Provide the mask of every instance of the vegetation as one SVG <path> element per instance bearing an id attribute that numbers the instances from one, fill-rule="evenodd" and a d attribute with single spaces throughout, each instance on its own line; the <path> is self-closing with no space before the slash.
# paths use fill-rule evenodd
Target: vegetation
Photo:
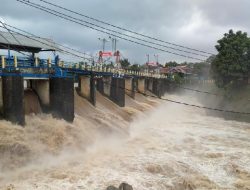
<path id="1" fill-rule="evenodd" d="M 122 69 L 126 69 L 134 71 L 141 71 L 143 69 L 143 65 L 138 64 L 136 63 L 132 64 L 127 60 L 129 59 L 124 59 L 120 60 L 120 62 Z"/>
<path id="2" fill-rule="evenodd" d="M 130 61 L 129 63 L 128 59 L 121 59 L 120 62 L 122 68 L 124 69 L 128 69 L 130 65 Z"/>
<path id="3" fill-rule="evenodd" d="M 192 67 L 192 73 L 200 78 L 210 78 L 211 68 L 211 64 L 215 57 L 215 55 L 214 57 L 213 55 L 209 57 L 206 61 L 197 63 L 191 63 Z"/>
<path id="4" fill-rule="evenodd" d="M 178 63 L 174 61 L 169 61 L 171 62 L 167 62 L 165 65 L 165 67 L 175 67 L 179 64 Z"/>
<path id="5" fill-rule="evenodd" d="M 218 53 L 212 62 L 211 69 L 212 69 L 212 73 L 218 87 L 227 87 L 231 86 L 231 87 L 235 86 L 239 84 L 246 84 L 249 75 L 250 67 L 250 38 L 248 38 L 247 33 L 240 31 L 234 33 L 233 30 L 230 30 L 229 33 L 224 34 L 224 37 L 218 41 L 218 45 L 215 46 L 218 52 Z"/>
<path id="6" fill-rule="evenodd" d="M 134 64 L 130 66 L 130 69 L 133 71 L 140 71 L 141 69 L 141 65 L 137 64 Z"/>

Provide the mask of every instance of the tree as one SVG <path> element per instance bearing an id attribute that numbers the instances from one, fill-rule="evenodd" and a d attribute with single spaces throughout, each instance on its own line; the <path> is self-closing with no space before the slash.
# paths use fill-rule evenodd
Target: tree
<path id="1" fill-rule="evenodd" d="M 167 62 L 165 65 L 165 67 L 175 67 L 179 64 L 178 63 L 174 61 L 169 61 L 171 62 Z"/>
<path id="2" fill-rule="evenodd" d="M 114 63 L 111 61 L 110 63 L 106 64 L 106 67 L 109 68 L 113 69 L 114 67 Z"/>
<path id="3" fill-rule="evenodd" d="M 228 85 L 233 85 L 238 83 L 238 81 L 244 81 L 247 79 L 250 68 L 250 38 L 248 38 L 247 33 L 239 31 L 235 33 L 231 29 L 228 33 L 224 34 L 224 37 L 218 41 L 218 45 L 215 46 L 218 52 L 216 56 L 212 61 L 211 67 L 212 73 L 217 85 L 220 87 L 225 87 Z"/>
<path id="4" fill-rule="evenodd" d="M 128 59 L 124 59 L 120 60 L 121 67 L 124 69 L 128 69 L 129 65 L 130 67 L 130 61 L 129 63 Z"/>
<path id="5" fill-rule="evenodd" d="M 140 71 L 140 65 L 138 64 L 134 64 L 130 66 L 130 69 L 133 71 Z"/>
<path id="6" fill-rule="evenodd" d="M 194 63 L 192 67 L 192 70 L 193 74 L 197 75 L 200 79 L 200 77 L 206 78 L 209 78 L 210 74 L 210 69 L 211 67 L 209 63 L 207 62 L 201 62 L 199 63 Z"/>

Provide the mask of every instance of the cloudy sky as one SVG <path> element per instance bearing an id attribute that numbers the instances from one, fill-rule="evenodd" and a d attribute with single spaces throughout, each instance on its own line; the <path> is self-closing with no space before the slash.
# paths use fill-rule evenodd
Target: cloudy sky
<path id="1" fill-rule="evenodd" d="M 240 30 L 250 33 L 250 24 L 249 20 L 250 16 L 250 0 L 150 0 L 89 0 L 73 0 L 69 1 L 63 0 L 53 0 L 52 2 L 84 14 L 113 24 L 118 26 L 144 34 L 166 41 L 201 50 L 216 53 L 214 46 L 217 40 L 223 36 L 229 29 Z M 97 38 L 108 38 L 108 35 L 98 32 L 77 24 L 61 19 L 49 14 L 27 6 L 15 0 L 1 0 L 1 7 L 0 16 L 5 22 L 9 24 L 43 37 L 51 38 L 57 42 L 95 55 L 101 48 L 101 43 Z M 118 42 L 118 48 L 122 53 L 123 57 L 127 58 L 133 63 L 144 63 L 146 60 L 146 54 L 150 54 L 150 60 L 154 62 L 154 54 L 158 54 L 161 63 L 168 61 L 175 60 L 180 62 L 185 61 L 190 62 L 194 60 L 163 52 L 138 45 L 120 39 Z M 106 46 L 106 50 L 112 50 L 110 41 Z M 43 4 L 38 0 L 29 0 L 32 2 Z M 172 52 L 181 53 L 168 49 L 164 49 Z"/>

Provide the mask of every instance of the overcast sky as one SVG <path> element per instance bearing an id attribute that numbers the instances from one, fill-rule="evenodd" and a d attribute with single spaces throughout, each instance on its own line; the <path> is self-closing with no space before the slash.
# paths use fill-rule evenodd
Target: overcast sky
<path id="1" fill-rule="evenodd" d="M 250 16 L 250 0 L 122 0 L 72 0 L 68 1 L 64 0 L 50 0 L 52 2 L 87 15 L 131 30 L 167 41 L 201 50 L 217 53 L 214 48 L 217 40 L 223 36 L 229 29 L 240 30 L 250 33 L 250 24 L 249 20 Z M 29 7 L 14 0 L 1 0 L 1 7 L 0 16 L 9 24 L 43 37 L 51 38 L 57 42 L 94 54 L 98 52 L 101 47 L 101 43 L 97 38 L 109 38 L 107 35 L 53 16 L 36 9 Z M 144 63 L 146 60 L 146 54 L 150 54 L 150 60 L 154 61 L 154 54 L 159 54 L 159 58 L 161 63 L 174 60 L 191 62 L 193 60 L 162 52 L 121 40 L 118 41 L 118 48 L 124 57 L 128 58 L 131 62 Z M 107 50 L 111 50 L 111 42 L 106 45 Z M 29 0 L 31 1 L 42 4 L 39 0 Z"/>

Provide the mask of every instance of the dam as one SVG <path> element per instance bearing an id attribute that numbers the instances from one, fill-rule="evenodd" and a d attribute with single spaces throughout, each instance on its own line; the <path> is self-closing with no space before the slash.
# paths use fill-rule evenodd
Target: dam
<path id="1" fill-rule="evenodd" d="M 161 97 L 166 91 L 168 84 L 166 77 L 159 74 L 154 74 L 143 72 L 138 72 L 129 70 L 109 68 L 102 65 L 91 66 L 81 63 L 71 63 L 60 60 L 59 56 L 55 55 L 54 59 L 41 59 L 35 56 L 36 53 L 47 51 L 52 51 L 54 52 L 58 50 L 57 46 L 47 39 L 37 39 L 35 44 L 33 39 L 25 39 L 24 41 L 22 36 L 16 35 L 19 41 L 23 41 L 23 44 L 8 40 L 8 44 L 4 39 L 0 40 L 0 47 L 4 49 L 8 48 L 8 56 L 2 55 L 0 65 L 0 109 L 4 119 L 20 125 L 25 125 L 24 98 L 24 93 L 25 89 L 32 90 L 38 97 L 43 112 L 51 112 L 54 117 L 61 118 L 69 122 L 73 122 L 74 118 L 74 90 L 82 97 L 87 99 L 92 105 L 96 105 L 96 90 L 121 107 L 125 107 L 125 93 L 134 99 L 136 92 L 144 94 L 147 90 L 151 92 L 157 97 Z M 32 53 L 32 56 L 28 57 L 14 56 L 10 54 L 10 50 L 26 52 Z M 3 36 L 7 39 L 9 34 L 2 32 L 1 36 Z"/>
<path id="2" fill-rule="evenodd" d="M 0 47 L 4 49 L 8 48 L 18 51 L 26 51 L 32 53 L 30 57 L 10 55 L 2 55 L 0 61 L 0 110 L 2 115 L 0 129 L 1 138 L 0 145 L 0 189 L 34 189 L 38 188 L 47 189 L 104 189 L 112 184 L 118 186 L 122 181 L 126 181 L 136 189 L 144 190 L 153 189 L 237 189 L 249 187 L 249 140 L 249 123 L 224 120 L 220 118 L 208 116 L 204 110 L 198 110 L 188 106 L 184 107 L 161 100 L 168 97 L 172 100 L 184 100 L 187 104 L 196 106 L 200 104 L 196 95 L 192 94 L 177 95 L 174 84 L 165 76 L 143 72 L 119 69 L 113 69 L 103 65 L 89 65 L 82 63 L 75 63 L 65 62 L 55 55 L 53 59 L 42 59 L 35 55 L 43 51 L 57 51 L 56 45 L 46 40 L 40 44 L 8 44 L 0 43 Z M 205 100 L 209 99 L 206 93 Z"/>

